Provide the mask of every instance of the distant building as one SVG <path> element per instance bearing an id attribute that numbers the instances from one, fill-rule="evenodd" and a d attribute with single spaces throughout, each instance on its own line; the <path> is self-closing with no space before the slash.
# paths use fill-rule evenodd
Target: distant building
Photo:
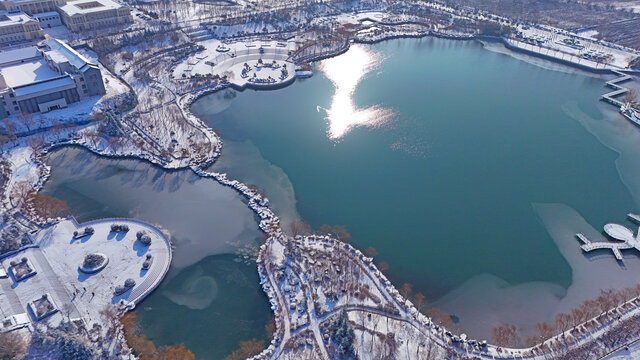
<path id="1" fill-rule="evenodd" d="M 22 113 L 44 112 L 65 107 L 69 104 L 79 101 L 84 96 L 104 94 L 105 89 L 100 69 L 97 63 L 92 62 L 65 43 L 57 39 L 50 39 L 45 50 L 32 47 L 0 52 L 0 117 Z"/>
<path id="2" fill-rule="evenodd" d="M 49 28 L 58 26 L 62 25 L 61 18 L 59 13 L 55 11 L 50 11 L 52 12 L 39 13 L 32 16 L 40 23 L 42 28 Z"/>
<path id="3" fill-rule="evenodd" d="M 48 12 L 55 11 L 57 10 L 58 5 L 64 5 L 66 1 L 62 0 L 0 0 L 0 8 L 9 12 L 17 12 L 19 11 L 31 15 Z"/>
<path id="4" fill-rule="evenodd" d="M 43 32 L 39 22 L 37 20 L 26 14 L 21 12 L 13 13 L 9 13 L 6 11 L 0 11 L 0 45 L 5 44 L 21 42 L 27 40 L 37 39 L 43 37 Z"/>
<path id="5" fill-rule="evenodd" d="M 64 5 L 57 7 L 62 17 L 62 21 L 69 30 L 76 31 L 91 30 L 121 24 L 132 22 L 133 20 L 129 7 L 118 3 L 112 0 L 80 0 L 76 1 L 71 1 Z"/>

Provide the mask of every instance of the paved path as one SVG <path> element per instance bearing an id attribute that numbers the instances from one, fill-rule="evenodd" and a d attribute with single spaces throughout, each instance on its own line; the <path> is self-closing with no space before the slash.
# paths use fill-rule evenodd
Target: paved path
<path id="1" fill-rule="evenodd" d="M 635 342 L 628 345 L 599 359 L 601 360 L 635 360 L 640 359 L 640 340 Z"/>
<path id="2" fill-rule="evenodd" d="M 315 308 L 311 298 L 310 288 L 306 286 L 306 291 L 305 295 L 306 301 L 307 311 L 309 318 L 309 325 L 313 333 L 319 349 L 323 359 L 330 359 L 323 341 L 319 326 L 318 319 L 316 315 Z"/>
<path id="3" fill-rule="evenodd" d="M 62 307 L 62 304 L 69 304 L 69 318 L 80 318 L 80 314 L 75 305 L 71 300 L 71 296 L 67 292 L 65 288 L 40 249 L 36 249 L 31 253 L 40 267 L 37 276 L 44 277 L 50 285 L 51 289 L 56 296 L 63 303 L 57 305 Z"/>
<path id="4" fill-rule="evenodd" d="M 6 296 L 10 306 L 12 313 L 7 315 L 19 314 L 26 312 L 26 308 L 23 307 L 15 291 L 11 288 L 12 282 L 11 278 L 7 278 L 5 279 L 0 279 L 0 287 L 2 290 L 2 295 Z M 6 309 L 2 309 L 3 313 L 5 313 Z"/>

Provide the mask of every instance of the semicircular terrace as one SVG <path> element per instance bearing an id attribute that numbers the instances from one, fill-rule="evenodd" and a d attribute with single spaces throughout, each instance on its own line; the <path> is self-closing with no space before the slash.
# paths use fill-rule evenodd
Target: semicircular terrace
<path id="1" fill-rule="evenodd" d="M 33 262 L 37 274 L 26 281 L 22 281 L 14 286 L 14 310 L 16 314 L 24 312 L 28 303 L 45 292 L 50 293 L 57 304 L 64 309 L 63 314 L 57 314 L 48 318 L 54 325 L 67 316 L 71 319 L 82 319 L 87 326 L 99 320 L 101 311 L 113 305 L 130 310 L 157 287 L 168 271 L 172 257 L 171 243 L 167 235 L 152 225 L 133 219 L 112 218 L 96 220 L 80 224 L 72 217 L 38 232 L 33 238 L 35 246 L 25 249 L 2 260 L 3 264 L 14 258 L 27 257 Z M 89 273 L 80 270 L 87 254 L 100 253 L 107 257 L 107 263 L 102 269 Z M 117 296 L 114 289 L 123 285 L 127 279 L 134 279 L 135 285 Z M 142 232 L 152 240 L 147 246 L 138 239 L 137 232 Z M 148 269 L 143 269 L 143 265 L 149 258 L 151 254 L 151 263 Z M 116 224 L 116 231 L 111 227 Z"/>

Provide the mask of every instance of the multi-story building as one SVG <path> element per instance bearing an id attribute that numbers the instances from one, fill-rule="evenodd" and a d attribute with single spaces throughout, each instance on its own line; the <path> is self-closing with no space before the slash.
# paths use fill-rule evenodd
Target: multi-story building
<path id="1" fill-rule="evenodd" d="M 105 90 L 100 69 L 97 63 L 92 62 L 65 43 L 57 39 L 50 39 L 45 49 L 40 49 L 32 47 L 0 52 L 0 117 L 21 113 L 44 112 L 65 107 L 69 104 L 80 101 L 82 97 L 103 94 Z"/>
<path id="2" fill-rule="evenodd" d="M 6 11 L 0 11 L 0 44 L 4 44 L 15 43 L 27 40 L 37 39 L 43 37 L 43 32 L 39 22 L 35 19 L 24 13 L 10 13 Z"/>
<path id="3" fill-rule="evenodd" d="M 133 20 L 129 7 L 118 3 L 112 0 L 80 0 L 76 1 L 71 1 L 64 5 L 57 7 L 62 17 L 62 21 L 69 30 L 76 31 L 91 30 L 114 25 L 132 22 Z"/>
<path id="4" fill-rule="evenodd" d="M 62 25 L 61 18 L 59 13 L 54 11 L 49 12 L 34 14 L 33 16 L 40 24 L 43 29 Z"/>
<path id="5" fill-rule="evenodd" d="M 64 0 L 0 0 L 0 8 L 9 12 L 16 12 L 20 11 L 30 15 L 34 15 L 39 13 L 43 13 L 47 12 L 56 11 L 58 6 L 66 4 Z"/>

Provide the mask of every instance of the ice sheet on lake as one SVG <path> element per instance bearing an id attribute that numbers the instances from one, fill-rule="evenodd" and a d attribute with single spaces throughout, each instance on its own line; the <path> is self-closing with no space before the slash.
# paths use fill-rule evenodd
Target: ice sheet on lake
<path id="1" fill-rule="evenodd" d="M 640 207 L 640 166 L 638 166 L 638 160 L 640 157 L 640 129 L 617 112 L 614 107 L 603 103 L 598 105 L 603 115 L 601 119 L 595 119 L 584 113 L 575 103 L 567 104 L 563 108 L 564 112 L 579 122 L 590 132 L 604 145 L 617 152 L 620 155 L 616 161 L 616 165 L 620 178 L 630 192 L 636 204 Z"/>
<path id="2" fill-rule="evenodd" d="M 619 289 L 637 284 L 640 279 L 640 259 L 637 254 L 625 252 L 624 266 L 618 263 L 609 252 L 586 254 L 581 251 L 575 233 L 581 232 L 594 241 L 604 241 L 603 236 L 573 209 L 563 204 L 534 204 L 534 209 L 543 225 L 572 269 L 572 283 L 566 291 L 556 284 L 540 282 L 525 283 L 513 286 L 492 275 L 481 275 L 473 278 L 438 301 L 435 305 L 460 318 L 460 326 L 471 336 L 486 338 L 490 337 L 492 327 L 502 323 L 511 323 L 519 327 L 521 333 L 530 334 L 537 322 L 552 321 L 556 313 L 568 311 L 585 300 L 595 298 L 601 289 Z"/>
<path id="3" fill-rule="evenodd" d="M 459 317 L 463 328 L 469 333 L 484 337 L 490 336 L 490 328 L 500 323 L 512 323 L 518 325 L 521 331 L 531 331 L 536 322 L 549 321 L 559 312 L 566 312 L 585 300 L 596 297 L 601 289 L 619 289 L 637 284 L 640 280 L 640 255 L 630 251 L 623 252 L 624 264 L 619 264 L 610 252 L 605 251 L 588 254 L 582 252 L 575 237 L 576 232 L 581 232 L 593 241 L 605 241 L 600 231 L 602 224 L 590 224 L 580 216 L 579 210 L 560 204 L 535 204 L 534 210 L 572 269 L 572 283 L 564 295 L 557 285 L 546 283 L 528 283 L 511 286 L 495 276 L 483 275 L 473 278 L 438 301 L 437 305 Z M 614 107 L 603 103 L 596 104 L 603 116 L 597 120 L 582 111 L 576 103 L 564 104 L 563 111 L 581 124 L 604 145 L 617 152 L 616 167 L 620 178 L 629 191 L 635 203 L 640 206 L 640 168 L 637 163 L 640 156 L 640 129 L 617 113 Z M 619 221 L 627 214 L 611 214 L 611 221 Z"/>
<path id="4" fill-rule="evenodd" d="M 202 310 L 208 308 L 217 297 L 218 293 L 218 286 L 216 281 L 213 277 L 204 275 L 202 268 L 196 267 L 193 271 L 181 285 L 177 291 L 166 290 L 163 294 L 173 302 L 179 305 L 185 306 L 193 310 Z"/>
<path id="5" fill-rule="evenodd" d="M 201 178 L 189 170 L 179 171 L 165 171 L 140 160 L 115 160 L 100 158 L 84 150 L 76 148 L 67 148 L 52 153 L 46 161 L 52 166 L 52 176 L 44 191 L 69 201 L 73 212 L 82 219 L 108 216 L 132 217 L 161 226 L 169 231 L 176 249 L 173 256 L 172 268 L 184 268 L 197 262 L 207 256 L 217 254 L 234 253 L 237 248 L 252 244 L 261 236 L 254 214 L 245 204 L 242 197 L 232 189 L 221 185 L 214 180 Z"/>
<path id="6" fill-rule="evenodd" d="M 212 170 L 227 173 L 232 177 L 240 180 L 247 184 L 255 184 L 265 192 L 270 202 L 271 208 L 275 210 L 279 218 L 284 231 L 290 231 L 292 222 L 300 220 L 296 207 L 296 200 L 293 185 L 285 172 L 279 167 L 266 160 L 254 143 L 249 140 L 240 141 L 224 140 L 224 155 L 220 157 L 212 167 Z"/>

